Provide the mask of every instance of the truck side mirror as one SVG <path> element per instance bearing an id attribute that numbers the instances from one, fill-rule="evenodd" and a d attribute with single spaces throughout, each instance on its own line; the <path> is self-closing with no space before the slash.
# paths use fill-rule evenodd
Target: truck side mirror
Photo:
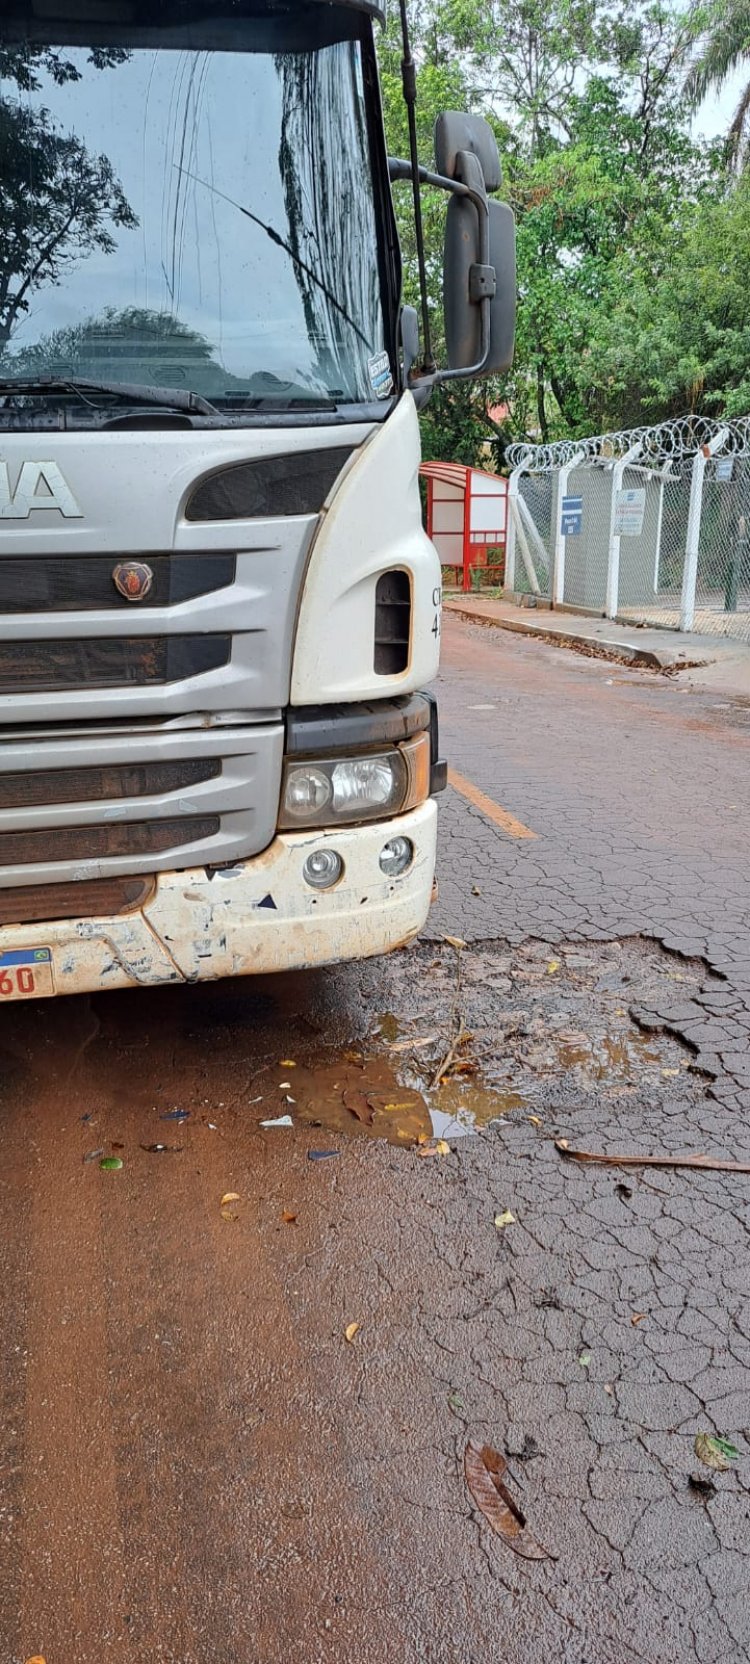
<path id="1" fill-rule="evenodd" d="M 448 111 L 436 119 L 435 148 L 438 171 L 455 182 L 447 215 L 444 260 L 444 304 L 446 343 L 450 369 L 448 375 L 497 373 L 509 369 L 513 359 L 516 293 L 515 221 L 509 205 L 489 200 L 487 192 L 498 188 L 501 182 L 501 165 L 495 136 L 484 118 Z"/>
<path id="2" fill-rule="evenodd" d="M 444 258 L 444 312 L 447 355 L 451 370 L 460 374 L 481 363 L 481 374 L 497 373 L 508 370 L 512 366 L 515 334 L 516 285 L 515 221 L 513 213 L 508 204 L 487 200 L 488 230 L 488 257 L 486 265 L 481 260 L 480 210 L 469 198 L 453 196 L 448 206 Z M 489 297 L 489 338 L 487 356 L 483 358 L 481 301 Z"/>
<path id="3" fill-rule="evenodd" d="M 438 116 L 435 124 L 434 145 L 437 172 L 449 179 L 461 178 L 459 158 L 462 152 L 469 152 L 476 157 L 480 165 L 486 192 L 499 189 L 502 177 L 501 164 L 496 140 L 493 132 L 486 119 L 450 110 Z"/>

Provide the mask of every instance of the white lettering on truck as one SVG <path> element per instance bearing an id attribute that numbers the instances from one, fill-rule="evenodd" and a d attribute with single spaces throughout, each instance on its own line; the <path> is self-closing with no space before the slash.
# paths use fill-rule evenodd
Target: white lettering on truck
<path id="1" fill-rule="evenodd" d="M 56 510 L 66 518 L 83 518 L 82 511 L 56 463 L 52 461 L 24 461 L 14 488 L 11 487 L 8 464 L 0 461 L 0 519 L 28 519 L 32 511 Z"/>

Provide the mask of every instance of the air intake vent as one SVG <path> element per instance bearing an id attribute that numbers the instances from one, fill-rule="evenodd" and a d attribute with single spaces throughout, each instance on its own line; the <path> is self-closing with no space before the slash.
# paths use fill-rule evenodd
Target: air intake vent
<path id="1" fill-rule="evenodd" d="M 268 458 L 236 465 L 210 476 L 199 485 L 188 501 L 184 516 L 191 522 L 219 521 L 315 514 L 319 513 L 335 481 L 351 455 L 350 448 L 331 448 Z"/>
<path id="2" fill-rule="evenodd" d="M 177 849 L 198 841 L 213 838 L 221 828 L 219 816 L 206 816 L 99 827 L 88 826 L 69 828 L 58 827 L 49 831 L 25 831 L 17 833 L 0 833 L 0 865 L 19 866 L 40 862 L 49 863 L 70 860 L 78 862 L 158 853 L 173 848 Z"/>
<path id="3" fill-rule="evenodd" d="M 377 583 L 376 594 L 374 667 L 375 673 L 381 675 L 395 675 L 407 669 L 409 661 L 411 628 L 411 586 L 409 574 L 400 570 L 393 570 L 383 574 Z"/>
<path id="4" fill-rule="evenodd" d="M 0 642 L 0 693 L 54 692 L 85 687 L 108 687 L 173 683 L 209 672 L 228 663 L 231 647 L 230 636 L 204 636 L 139 637 L 135 638 L 120 637 L 14 642 Z"/>

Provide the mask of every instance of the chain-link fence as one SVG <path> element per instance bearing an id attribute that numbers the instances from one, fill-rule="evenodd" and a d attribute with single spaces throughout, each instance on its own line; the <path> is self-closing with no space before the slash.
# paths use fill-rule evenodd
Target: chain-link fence
<path id="1" fill-rule="evenodd" d="M 555 445 L 511 447 L 507 588 L 551 599 L 557 604 L 621 619 L 699 632 L 730 635 L 750 641 L 750 417 L 722 424 L 697 418 Z"/>

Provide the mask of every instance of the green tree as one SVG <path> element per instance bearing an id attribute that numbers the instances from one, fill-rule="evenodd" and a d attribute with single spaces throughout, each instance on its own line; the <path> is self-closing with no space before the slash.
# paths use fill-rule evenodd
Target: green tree
<path id="1" fill-rule="evenodd" d="M 709 4 L 698 9 L 694 16 L 694 25 L 698 33 L 699 48 L 686 78 L 686 92 L 695 108 L 699 105 L 710 91 L 720 91 L 729 76 L 741 67 L 750 66 L 750 0 L 709 0 Z M 750 76 L 742 90 L 728 134 L 728 157 L 734 165 L 742 165 L 747 157 L 750 122 Z"/>

